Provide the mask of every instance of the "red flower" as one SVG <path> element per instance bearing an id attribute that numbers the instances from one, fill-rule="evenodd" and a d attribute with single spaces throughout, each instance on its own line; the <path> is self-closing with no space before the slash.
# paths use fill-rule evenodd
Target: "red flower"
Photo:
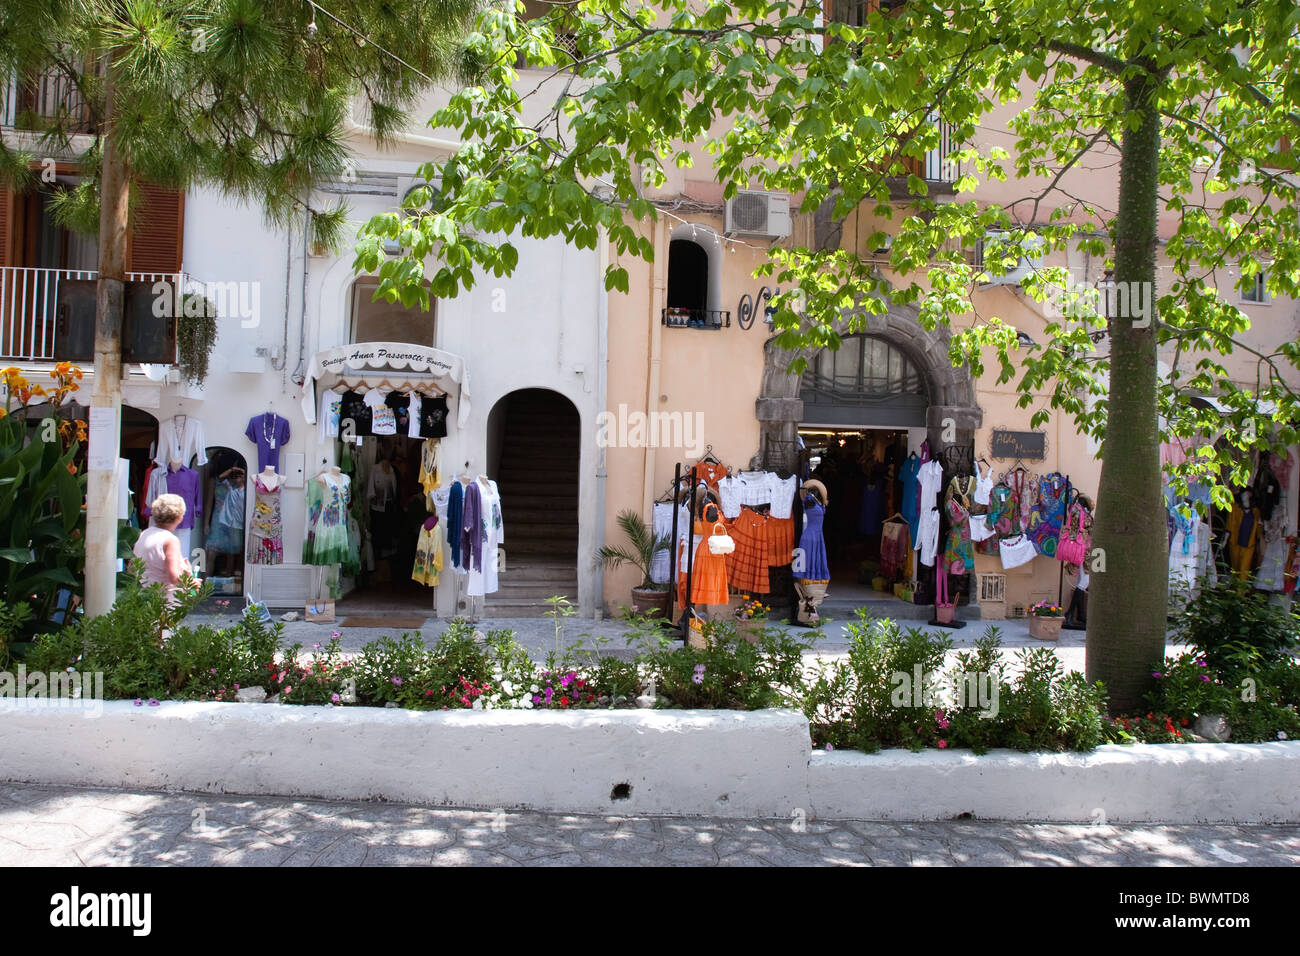
<path id="1" fill-rule="evenodd" d="M 586 685 L 584 680 L 578 678 L 576 684 L 579 689 L 583 689 Z"/>
<path id="2" fill-rule="evenodd" d="M 567 696 L 563 696 L 560 700 L 561 706 L 569 706 L 571 700 Z"/>

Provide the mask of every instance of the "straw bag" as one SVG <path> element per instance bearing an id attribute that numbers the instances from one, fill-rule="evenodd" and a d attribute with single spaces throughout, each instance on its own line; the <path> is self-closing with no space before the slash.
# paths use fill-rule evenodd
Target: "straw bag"
<path id="1" fill-rule="evenodd" d="M 715 555 L 722 555 L 729 554 L 735 551 L 735 542 L 726 532 L 725 525 L 720 521 L 715 523 L 712 529 L 714 533 L 709 536 L 708 543 L 710 552 Z"/>

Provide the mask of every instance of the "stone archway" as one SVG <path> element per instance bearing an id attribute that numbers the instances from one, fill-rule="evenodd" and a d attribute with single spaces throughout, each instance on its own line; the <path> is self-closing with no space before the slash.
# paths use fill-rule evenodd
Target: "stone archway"
<path id="1" fill-rule="evenodd" d="M 972 447 L 975 431 L 982 423 L 982 411 L 976 403 L 974 385 L 967 366 L 953 367 L 949 358 L 950 331 L 943 326 L 927 332 L 918 320 L 919 310 L 914 306 L 893 306 L 885 314 L 849 313 L 834 324 L 837 333 L 850 335 L 849 326 L 857 316 L 862 326 L 853 330 L 885 339 L 907 354 L 925 377 L 930 398 L 925 421 L 931 446 L 936 455 L 947 446 Z M 760 394 L 756 402 L 756 416 L 760 423 L 760 449 L 749 467 L 784 472 L 796 471 L 798 460 L 797 432 L 805 410 L 800 396 L 802 377 L 788 372 L 790 367 L 798 358 L 810 359 L 820 350 L 814 346 L 792 351 L 776 346 L 774 337 L 765 344 L 765 362 Z"/>

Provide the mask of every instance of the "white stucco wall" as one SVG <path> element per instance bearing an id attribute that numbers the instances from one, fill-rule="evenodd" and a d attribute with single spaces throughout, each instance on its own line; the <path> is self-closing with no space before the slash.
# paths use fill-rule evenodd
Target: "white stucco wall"
<path id="1" fill-rule="evenodd" d="M 223 317 L 208 379 L 201 390 L 165 384 L 155 415 L 161 420 L 181 412 L 202 419 L 208 446 L 225 445 L 245 455 L 254 470 L 256 447 L 243 436 L 248 420 L 271 409 L 290 420 L 292 434 L 280 457 L 283 473 L 287 452 L 304 454 L 308 479 L 334 460 L 333 439 L 321 443 L 317 426 L 307 426 L 299 406 L 303 393 L 294 376 L 304 374 L 314 352 L 350 342 L 353 273 L 350 247 L 338 256 L 307 256 L 304 324 L 303 235 L 271 231 L 258 209 L 227 201 L 212 192 L 195 190 L 186 197 L 184 270 L 198 281 L 254 283 L 260 308 L 256 320 Z M 464 357 L 469 374 L 471 414 L 464 426 L 457 424 L 458 395 L 451 390 L 449 433 L 443 441 L 443 464 L 460 471 L 467 460 L 474 474 L 487 470 L 487 419 L 494 405 L 510 392 L 525 388 L 550 388 L 572 401 L 581 419 L 581 453 L 579 484 L 579 556 L 591 554 L 598 543 L 596 416 L 605 407 L 598 374 L 602 291 L 597 250 L 578 250 L 559 240 L 517 240 L 519 267 L 508 280 L 482 275 L 472 291 L 438 303 L 435 347 Z M 282 496 L 285 563 L 300 563 L 305 522 L 304 489 L 287 487 Z M 355 224 L 396 207 L 396 198 L 360 195 L 348 198 Z M 583 613 L 591 614 L 598 594 L 597 580 L 580 559 L 578 604 Z M 454 614 L 454 582 L 445 574 L 435 602 L 440 615 Z M 415 164 L 377 160 L 361 169 L 414 175 Z"/>

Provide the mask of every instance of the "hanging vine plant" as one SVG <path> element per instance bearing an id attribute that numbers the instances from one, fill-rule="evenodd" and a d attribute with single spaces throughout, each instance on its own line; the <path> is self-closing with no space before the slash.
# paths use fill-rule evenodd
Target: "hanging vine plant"
<path id="1" fill-rule="evenodd" d="M 215 304 L 203 295 L 192 293 L 183 296 L 181 309 L 177 317 L 177 337 L 178 367 L 182 379 L 194 385 L 201 385 L 208 374 L 209 362 L 217 337 L 217 310 Z"/>

